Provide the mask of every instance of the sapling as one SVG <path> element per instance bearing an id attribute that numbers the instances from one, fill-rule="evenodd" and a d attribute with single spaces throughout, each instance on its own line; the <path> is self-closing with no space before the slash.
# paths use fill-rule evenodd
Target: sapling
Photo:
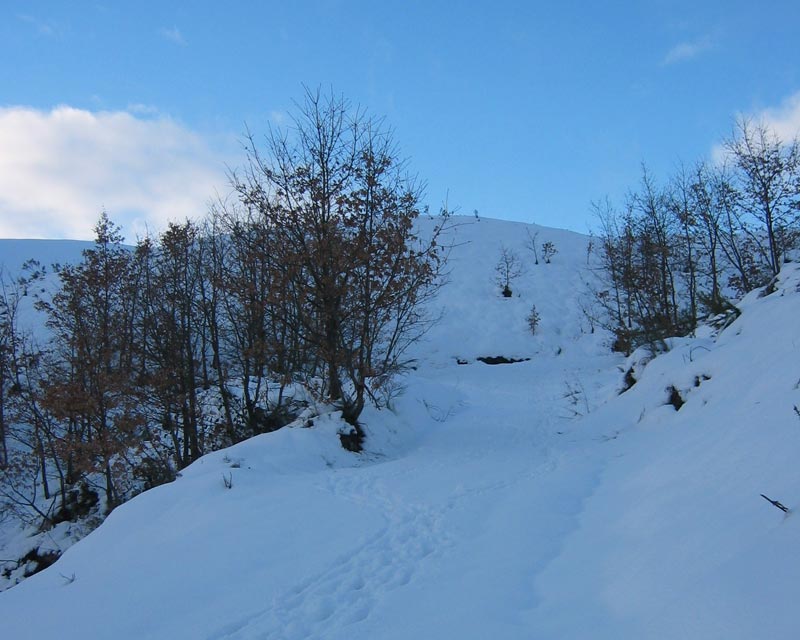
<path id="1" fill-rule="evenodd" d="M 516 252 L 502 245 L 501 250 L 500 257 L 495 268 L 496 276 L 496 281 L 504 297 L 511 297 L 513 294 L 511 287 L 512 282 L 522 275 L 522 264 Z"/>

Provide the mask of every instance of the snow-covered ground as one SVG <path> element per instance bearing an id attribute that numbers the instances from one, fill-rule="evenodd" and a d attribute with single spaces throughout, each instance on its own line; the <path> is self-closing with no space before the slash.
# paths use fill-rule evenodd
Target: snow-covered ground
<path id="1" fill-rule="evenodd" d="M 741 318 L 719 335 L 676 340 L 673 349 L 638 370 L 638 384 L 620 396 L 624 370 L 633 363 L 609 352 L 603 334 L 591 333 L 578 305 L 585 273 L 587 238 L 564 231 L 541 229 L 538 242 L 552 241 L 560 251 L 550 264 L 535 265 L 525 250 L 525 224 L 463 219 L 456 228 L 450 280 L 437 302 L 443 319 L 414 350 L 419 362 L 390 411 L 366 411 L 367 452 L 352 455 L 338 445 L 336 415 L 323 416 L 310 428 L 287 428 L 206 456 L 186 470 L 176 482 L 147 492 L 115 510 L 100 528 L 67 551 L 53 567 L 0 594 L 2 638 L 226 639 L 553 638 L 796 638 L 795 603 L 800 593 L 800 525 L 759 496 L 763 493 L 793 509 L 800 499 L 800 418 L 793 409 L 800 401 L 800 270 L 789 264 L 774 294 L 744 300 Z M 493 276 L 501 245 L 517 250 L 528 266 L 509 299 L 501 297 Z M 478 356 L 501 356 L 531 360 L 492 367 L 476 360 Z M 537 336 L 531 336 L 524 320 L 534 303 L 542 318 Z M 666 402 L 674 386 L 685 402 L 679 411 Z"/>

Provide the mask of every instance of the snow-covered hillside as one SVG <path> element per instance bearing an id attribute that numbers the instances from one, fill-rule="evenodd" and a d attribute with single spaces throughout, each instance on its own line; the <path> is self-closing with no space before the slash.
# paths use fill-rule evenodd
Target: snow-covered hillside
<path id="1" fill-rule="evenodd" d="M 15 274 L 19 273 L 23 264 L 30 259 L 35 259 L 43 265 L 48 267 L 53 264 L 61 264 L 73 262 L 80 259 L 81 250 L 93 247 L 93 243 L 86 241 L 58 240 L 30 240 L 0 239 L 0 265 L 8 274 Z"/>
<path id="2" fill-rule="evenodd" d="M 208 455 L 184 471 L 178 480 L 145 493 L 116 509 L 100 528 L 67 551 L 53 567 L 0 594 L 0 627 L 4 638 L 224 639 L 555 638 L 795 638 L 800 557 L 795 553 L 800 524 L 762 498 L 761 493 L 794 509 L 800 498 L 800 414 L 800 270 L 789 264 L 770 295 L 751 294 L 741 305 L 742 315 L 720 334 L 675 340 L 671 351 L 641 366 L 637 354 L 628 361 L 608 351 L 606 335 L 590 332 L 579 303 L 586 272 L 586 236 L 540 228 L 538 242 L 552 241 L 558 250 L 551 263 L 534 265 L 524 224 L 464 218 L 454 228 L 450 281 L 435 303 L 442 321 L 413 349 L 419 365 L 402 381 L 405 387 L 390 411 L 365 411 L 366 452 L 352 455 L 339 446 L 336 415 L 317 417 L 312 428 L 286 428 Z M 502 297 L 493 272 L 502 246 L 515 250 L 527 265 L 510 298 Z M 620 396 L 625 371 L 636 362 L 637 383 Z M 534 304 L 541 317 L 537 333 L 531 336 L 525 319 Z M 523 361 L 490 367 L 477 357 L 502 356 Z M 673 387 L 684 403 L 677 409 L 668 402 Z"/>

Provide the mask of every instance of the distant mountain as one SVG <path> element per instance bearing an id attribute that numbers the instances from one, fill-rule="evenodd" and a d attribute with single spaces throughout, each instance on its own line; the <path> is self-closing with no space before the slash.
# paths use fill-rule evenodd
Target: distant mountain
<path id="1" fill-rule="evenodd" d="M 17 273 L 24 263 L 30 259 L 34 259 L 49 267 L 52 263 L 67 263 L 76 261 L 80 259 L 82 250 L 93 247 L 93 242 L 70 240 L 38 240 L 16 239 L 0 239 L 0 264 L 8 273 Z"/>

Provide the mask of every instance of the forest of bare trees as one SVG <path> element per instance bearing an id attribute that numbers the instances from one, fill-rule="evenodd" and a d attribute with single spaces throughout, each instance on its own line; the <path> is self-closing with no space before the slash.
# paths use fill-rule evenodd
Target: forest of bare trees
<path id="1" fill-rule="evenodd" d="M 78 263 L 57 267 L 54 275 L 31 263 L 21 278 L 4 277 L 0 298 L 0 504 L 5 515 L 44 528 L 94 511 L 105 514 L 137 492 L 169 480 L 204 453 L 280 427 L 294 420 L 310 402 L 339 409 L 348 425 L 342 443 L 358 450 L 363 434 L 358 420 L 367 402 L 384 405 L 392 394 L 391 378 L 407 365 L 406 350 L 429 326 L 422 305 L 439 287 L 445 255 L 437 240 L 447 215 L 437 219 L 432 236 L 417 237 L 413 223 L 423 212 L 418 184 L 409 176 L 388 130 L 339 98 L 308 91 L 290 130 L 269 132 L 262 144 L 247 137 L 248 165 L 231 175 L 233 195 L 216 202 L 203 220 L 174 223 L 157 236 L 140 239 L 134 247 L 125 246 L 119 229 L 103 212 L 95 228 L 95 242 Z M 42 343 L 18 321 L 20 304 L 32 298 L 50 337 Z"/>
<path id="2" fill-rule="evenodd" d="M 797 140 L 782 141 L 764 125 L 740 119 L 731 137 L 723 144 L 723 161 L 713 164 L 701 162 L 690 168 L 682 167 L 665 183 L 659 183 L 645 167 L 638 187 L 630 193 L 621 211 L 607 201 L 593 205 L 600 226 L 600 236 L 596 248 L 600 256 L 602 285 L 593 291 L 600 308 L 594 311 L 601 323 L 614 333 L 614 349 L 629 353 L 640 345 L 659 346 L 666 337 L 690 334 L 700 321 L 711 316 L 736 312 L 731 301 L 754 289 L 767 285 L 778 273 L 783 262 L 796 258 L 800 239 L 800 147 Z"/>

